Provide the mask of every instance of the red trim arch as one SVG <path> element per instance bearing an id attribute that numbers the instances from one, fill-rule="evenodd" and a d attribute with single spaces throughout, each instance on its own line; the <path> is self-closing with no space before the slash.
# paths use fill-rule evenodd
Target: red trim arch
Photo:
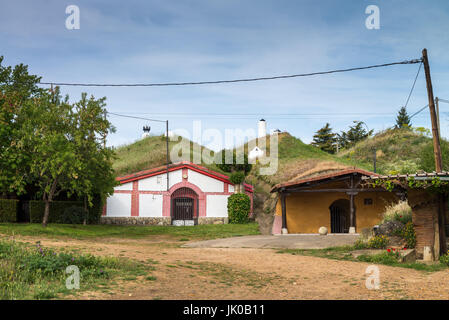
<path id="1" fill-rule="evenodd" d="M 198 216 L 201 217 L 206 217 L 206 197 L 204 193 L 200 188 L 193 184 L 187 181 L 183 181 L 174 185 L 170 188 L 169 192 L 164 194 L 163 203 L 163 217 L 171 217 L 171 200 L 172 194 L 176 191 L 181 188 L 189 188 L 193 190 L 198 196 L 199 203 Z"/>

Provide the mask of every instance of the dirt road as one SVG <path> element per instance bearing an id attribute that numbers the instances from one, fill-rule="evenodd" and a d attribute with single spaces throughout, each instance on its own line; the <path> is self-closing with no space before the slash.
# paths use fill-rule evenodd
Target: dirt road
<path id="1" fill-rule="evenodd" d="M 181 248 L 179 242 L 170 242 L 165 239 L 139 240 L 106 239 L 88 240 L 61 240 L 26 237 L 19 237 L 15 240 L 33 242 L 39 240 L 44 246 L 76 249 L 84 253 L 89 252 L 96 255 L 109 255 L 126 257 L 142 261 L 153 260 L 155 269 L 151 273 L 157 279 L 149 282 L 142 277 L 120 281 L 109 290 L 82 293 L 73 298 L 94 299 L 449 299 L 449 270 L 431 273 L 396 267 L 380 266 L 380 290 L 368 290 L 365 285 L 367 263 L 340 261 L 314 257 L 276 253 L 276 249 L 244 248 Z"/>

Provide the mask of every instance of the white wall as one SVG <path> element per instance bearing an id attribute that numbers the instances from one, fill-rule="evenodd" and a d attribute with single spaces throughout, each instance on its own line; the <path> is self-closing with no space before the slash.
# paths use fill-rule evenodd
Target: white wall
<path id="1" fill-rule="evenodd" d="M 224 182 L 207 176 L 205 175 L 192 170 L 188 170 L 188 181 L 193 184 L 197 186 L 204 192 L 224 192 Z"/>
<path id="2" fill-rule="evenodd" d="M 118 193 L 114 193 L 113 195 L 107 198 L 107 205 L 106 216 L 113 217 L 131 217 L 131 194 Z"/>
<path id="3" fill-rule="evenodd" d="M 167 181 L 166 173 L 161 173 L 161 174 L 147 178 L 139 180 L 138 183 L 138 187 L 140 191 L 166 191 L 167 187 Z M 182 169 L 174 171 L 169 173 L 169 179 L 170 189 L 174 185 L 182 181 Z"/>
<path id="4" fill-rule="evenodd" d="M 228 217 L 227 208 L 227 200 L 229 196 L 227 195 L 207 195 L 206 212 L 206 217 Z"/>
<path id="5" fill-rule="evenodd" d="M 132 190 L 132 185 L 133 183 L 131 182 L 130 182 L 114 187 L 114 190 L 123 190 L 128 191 Z"/>
<path id="6" fill-rule="evenodd" d="M 162 217 L 163 215 L 163 196 L 161 195 L 144 194 L 140 194 L 139 199 L 139 216 L 144 217 Z"/>

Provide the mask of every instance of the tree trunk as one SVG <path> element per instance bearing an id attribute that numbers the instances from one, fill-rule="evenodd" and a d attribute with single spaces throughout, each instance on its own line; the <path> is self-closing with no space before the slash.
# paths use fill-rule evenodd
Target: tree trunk
<path id="1" fill-rule="evenodd" d="M 46 194 L 44 193 L 43 199 L 45 202 L 45 207 L 43 221 L 42 223 L 43 227 L 46 227 L 48 223 L 50 206 L 50 202 L 51 202 L 55 194 L 55 192 L 57 187 L 58 179 L 56 178 L 53 182 L 49 192 L 50 193 Z"/>
<path id="2" fill-rule="evenodd" d="M 49 212 L 50 201 L 49 201 L 48 198 L 44 199 L 45 203 L 45 207 L 43 219 L 42 226 L 45 227 L 46 227 L 48 222 Z"/>
<path id="3" fill-rule="evenodd" d="M 85 195 L 84 200 L 84 214 L 83 225 L 86 225 L 87 223 L 87 198 Z"/>

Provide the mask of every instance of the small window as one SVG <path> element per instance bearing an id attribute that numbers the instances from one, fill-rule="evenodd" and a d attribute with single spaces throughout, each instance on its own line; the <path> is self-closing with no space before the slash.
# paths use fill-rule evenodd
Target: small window
<path id="1" fill-rule="evenodd" d="M 372 198 L 365 198 L 364 201 L 364 205 L 372 205 L 373 203 L 373 202 Z"/>

